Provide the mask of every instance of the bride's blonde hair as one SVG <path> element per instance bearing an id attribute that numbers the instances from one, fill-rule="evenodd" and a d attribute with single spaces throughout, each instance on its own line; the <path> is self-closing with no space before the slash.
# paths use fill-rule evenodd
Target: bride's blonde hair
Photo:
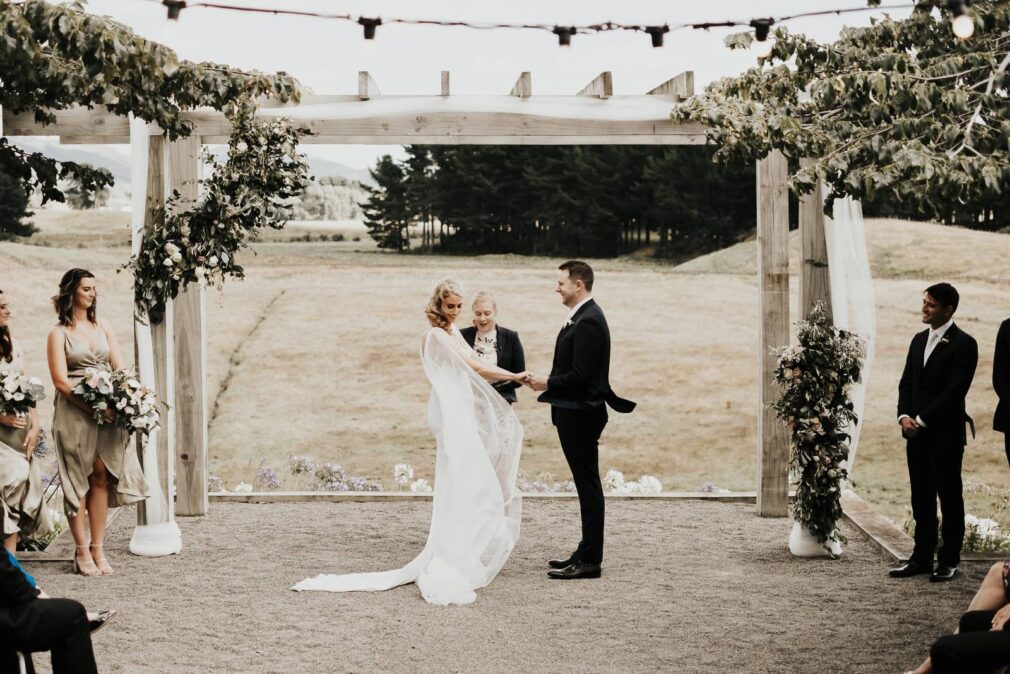
<path id="1" fill-rule="evenodd" d="M 463 293 L 461 287 L 457 282 L 449 278 L 440 281 L 436 286 L 431 297 L 428 302 L 425 311 L 426 316 L 431 326 L 444 329 L 448 329 L 450 323 L 445 317 L 442 311 L 442 302 L 449 297 L 454 295 L 463 298 Z"/>

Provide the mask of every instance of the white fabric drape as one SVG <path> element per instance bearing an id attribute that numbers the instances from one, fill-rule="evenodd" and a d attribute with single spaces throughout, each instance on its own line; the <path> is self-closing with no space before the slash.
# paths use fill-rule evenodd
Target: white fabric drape
<path id="1" fill-rule="evenodd" d="M 848 468 L 851 473 L 864 417 L 867 387 L 873 364 L 876 336 L 875 301 L 873 283 L 866 243 L 864 220 L 860 203 L 847 197 L 833 202 L 833 218 L 825 218 L 825 234 L 827 247 L 833 318 L 836 327 L 852 332 L 865 341 L 866 355 L 859 380 L 851 385 L 850 394 L 858 421 L 850 427 L 850 439 Z"/>
<path id="2" fill-rule="evenodd" d="M 427 602 L 440 605 L 473 603 L 476 589 L 486 586 L 502 569 L 519 537 L 522 498 L 515 484 L 524 432 L 511 408 L 465 361 L 460 350 L 469 348 L 458 334 L 450 335 L 439 328 L 427 332 L 421 352 L 423 367 L 432 387 L 427 419 L 436 439 L 436 462 L 431 524 L 427 542 L 420 554 L 403 568 L 390 571 L 339 575 L 321 575 L 294 585 L 294 590 L 349 591 L 379 591 L 414 582 Z"/>
<path id="3" fill-rule="evenodd" d="M 164 431 L 168 421 L 162 407 L 162 428 L 151 433 L 140 450 L 141 461 L 151 494 L 145 502 L 146 524 L 136 526 L 128 548 L 133 554 L 147 556 L 160 556 L 179 553 L 182 545 L 181 534 L 174 519 L 174 507 L 162 490 L 157 453 L 158 435 Z M 130 126 L 132 167 L 132 254 L 138 254 L 143 240 L 145 216 L 147 205 L 147 185 L 150 139 L 147 123 L 130 115 Z M 138 373 L 143 385 L 155 390 L 155 369 L 152 334 L 150 326 L 135 319 L 134 326 Z M 169 478 L 171 478 L 172 457 L 168 457 Z"/>

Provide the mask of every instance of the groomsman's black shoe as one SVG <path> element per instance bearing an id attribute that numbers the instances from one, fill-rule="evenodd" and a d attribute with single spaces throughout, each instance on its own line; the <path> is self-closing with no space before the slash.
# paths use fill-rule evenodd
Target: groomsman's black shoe
<path id="1" fill-rule="evenodd" d="M 548 571 L 547 576 L 553 579 L 581 579 L 585 578 L 590 579 L 600 578 L 601 574 L 601 566 L 598 564 L 591 564 L 579 561 L 576 561 L 564 568 Z"/>
<path id="2" fill-rule="evenodd" d="M 923 564 L 914 560 L 913 559 L 901 566 L 889 570 L 888 575 L 893 578 L 904 578 L 924 574 L 929 574 L 932 570 L 930 565 Z"/>
<path id="3" fill-rule="evenodd" d="M 938 565 L 930 576 L 930 582 L 939 582 L 950 581 L 956 577 L 958 569 L 956 566 L 944 566 Z"/>
<path id="4" fill-rule="evenodd" d="M 575 560 L 571 557 L 563 560 L 549 560 L 548 563 L 549 567 L 553 569 L 562 569 L 572 564 Z"/>

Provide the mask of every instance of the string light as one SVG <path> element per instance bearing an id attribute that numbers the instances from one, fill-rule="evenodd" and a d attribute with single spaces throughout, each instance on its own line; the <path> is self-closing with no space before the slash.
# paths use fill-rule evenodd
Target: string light
<path id="1" fill-rule="evenodd" d="M 174 21 L 178 21 L 181 10 L 185 8 L 186 4 L 185 0 L 162 0 L 162 4 L 167 7 L 167 19 Z"/>
<path id="2" fill-rule="evenodd" d="M 647 26 L 644 30 L 651 38 L 653 48 L 663 47 L 664 35 L 670 31 L 669 25 L 664 25 L 662 26 Z"/>
<path id="3" fill-rule="evenodd" d="M 705 30 L 716 28 L 750 27 L 755 30 L 754 52 L 760 58 L 767 58 L 771 55 L 772 43 L 768 38 L 771 25 L 798 19 L 830 15 L 843 15 L 858 12 L 921 9 L 921 2 L 909 2 L 884 6 L 862 6 L 805 12 L 783 17 L 745 20 L 734 20 L 655 25 L 622 24 L 610 22 L 577 26 L 564 26 L 548 24 L 501 23 L 478 23 L 465 21 L 389 18 L 385 20 L 342 14 L 296 10 L 279 7 L 274 8 L 252 7 L 211 2 L 176 0 L 146 0 L 160 3 L 168 9 L 168 19 L 177 20 L 182 9 L 198 8 L 317 18 L 353 22 L 363 26 L 365 41 L 374 41 L 377 26 L 385 24 L 398 24 L 449 27 L 462 27 L 480 30 L 502 29 L 539 30 L 557 35 L 559 47 L 570 47 L 573 35 L 618 31 L 642 32 L 649 35 L 653 48 L 663 47 L 664 34 L 682 29 Z M 964 9 L 971 5 L 970 0 L 950 0 L 950 7 L 954 17 L 953 28 L 955 33 L 964 40 L 974 32 L 974 22 Z"/>
<path id="4" fill-rule="evenodd" d="M 363 26 L 364 38 L 366 40 L 374 40 L 377 26 L 382 24 L 381 18 L 373 18 L 359 17 L 357 23 Z"/>
<path id="5" fill-rule="evenodd" d="M 973 35 L 975 27 L 974 19 L 966 12 L 966 8 L 971 6 L 971 0 L 950 0 L 949 6 L 954 18 L 952 21 L 952 29 L 955 35 L 961 39 L 968 39 Z"/>
<path id="6" fill-rule="evenodd" d="M 552 30 L 553 33 L 558 36 L 559 46 L 562 47 L 570 47 L 571 43 L 571 36 L 577 32 L 576 27 L 569 27 L 555 26 Z"/>
<path id="7" fill-rule="evenodd" d="M 749 25 L 755 29 L 754 41 L 752 43 L 752 50 L 756 57 L 763 60 L 771 56 L 773 45 L 769 37 L 771 27 L 775 22 L 773 18 L 752 19 Z"/>

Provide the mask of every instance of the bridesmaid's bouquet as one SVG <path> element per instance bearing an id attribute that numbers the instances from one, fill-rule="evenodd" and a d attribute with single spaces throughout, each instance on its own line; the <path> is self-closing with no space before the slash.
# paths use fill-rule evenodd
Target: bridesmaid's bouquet
<path id="1" fill-rule="evenodd" d="M 41 400 L 45 397 L 42 381 L 35 377 L 29 377 L 18 371 L 13 370 L 0 370 L 0 414 L 10 414 L 23 416 Z"/>
<path id="2" fill-rule="evenodd" d="M 95 422 L 101 425 L 108 423 L 106 411 L 111 410 L 113 414 L 112 423 L 125 429 L 131 433 L 139 433 L 145 437 L 160 426 L 160 415 L 157 408 L 158 401 L 154 392 L 140 383 L 135 373 L 130 370 L 117 370 L 113 371 L 97 368 L 87 368 L 83 377 L 72 391 L 92 407 Z"/>

